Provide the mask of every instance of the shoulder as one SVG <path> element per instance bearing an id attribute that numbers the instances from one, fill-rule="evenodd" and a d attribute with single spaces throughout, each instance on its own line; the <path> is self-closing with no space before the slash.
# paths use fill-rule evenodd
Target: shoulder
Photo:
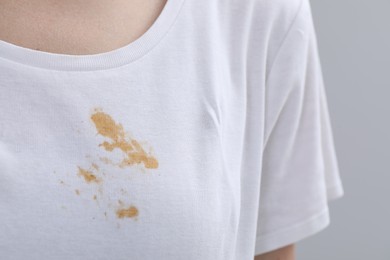
<path id="1" fill-rule="evenodd" d="M 273 18 L 285 18 L 286 20 L 290 20 L 294 18 L 303 3 L 309 0 L 247 0 L 253 2 L 253 7 L 256 8 L 256 11 L 262 14 L 265 14 Z"/>
<path id="2" fill-rule="evenodd" d="M 270 34 L 276 34 L 275 37 L 279 35 L 282 37 L 290 30 L 293 25 L 304 26 L 311 17 L 307 15 L 310 13 L 310 0 L 249 0 L 252 4 L 252 17 L 251 26 L 256 30 L 263 29 L 261 30 L 266 31 Z"/>
<path id="3" fill-rule="evenodd" d="M 270 44 L 277 44 L 278 41 L 281 41 L 293 25 L 297 25 L 303 27 L 307 25 L 310 18 L 310 5 L 309 0 L 229 0 L 227 1 L 218 1 L 218 8 L 214 8 L 219 12 L 218 18 L 224 18 L 220 20 L 222 27 L 232 35 L 252 41 L 271 41 Z"/>
<path id="4" fill-rule="evenodd" d="M 242 19 L 247 19 L 247 32 L 244 36 L 246 39 L 248 48 L 251 48 L 253 53 L 259 52 L 259 48 L 265 52 L 270 65 L 274 59 L 286 37 L 294 31 L 299 31 L 299 35 L 303 32 L 308 32 L 312 30 L 312 22 L 310 0 L 248 0 L 244 1 L 234 0 L 230 0 L 246 10 L 247 10 L 247 17 Z"/>
<path id="5" fill-rule="evenodd" d="M 230 0 L 230 5 L 233 12 L 236 11 L 244 12 L 251 16 L 251 18 L 257 19 L 261 19 L 263 22 L 270 23 L 288 26 L 294 19 L 303 5 L 308 4 L 309 0 Z"/>

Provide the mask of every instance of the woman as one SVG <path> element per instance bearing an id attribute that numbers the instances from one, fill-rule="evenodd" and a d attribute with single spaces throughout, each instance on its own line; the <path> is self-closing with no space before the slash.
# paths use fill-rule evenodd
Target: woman
<path id="1" fill-rule="evenodd" d="M 0 259 L 198 259 L 205 260 L 294 259 L 294 244 L 325 228 L 329 223 L 328 200 L 342 197 L 343 189 L 338 169 L 309 0 L 284 0 L 210 1 L 170 0 L 94 1 L 15 0 L 0 2 L 0 231 Z"/>

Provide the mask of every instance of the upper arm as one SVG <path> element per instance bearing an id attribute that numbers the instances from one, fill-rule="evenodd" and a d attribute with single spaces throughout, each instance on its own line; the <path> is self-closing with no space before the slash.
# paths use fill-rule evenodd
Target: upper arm
<path id="1" fill-rule="evenodd" d="M 255 256 L 254 260 L 295 260 L 295 244 L 290 244 L 290 245 L 271 251 L 266 253 Z"/>
<path id="2" fill-rule="evenodd" d="M 314 24 L 309 0 L 303 0 L 289 28 L 281 38 L 284 42 L 278 43 L 279 48 L 271 63 L 267 75 L 264 94 L 264 123 L 262 161 L 257 230 L 255 246 L 255 255 L 265 253 L 295 243 L 311 236 L 322 230 L 330 224 L 328 201 L 342 197 L 344 193 L 339 171 L 336 153 L 321 66 Z"/>

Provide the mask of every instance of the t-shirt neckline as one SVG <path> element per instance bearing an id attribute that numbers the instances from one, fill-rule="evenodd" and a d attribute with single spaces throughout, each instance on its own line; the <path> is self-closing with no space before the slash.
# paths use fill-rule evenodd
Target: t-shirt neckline
<path id="1" fill-rule="evenodd" d="M 122 47 L 106 52 L 95 54 L 91 54 L 77 55 L 54 53 L 36 50 L 24 47 L 0 40 L 0 59 L 3 58 L 19 63 L 31 66 L 53 70 L 78 71 L 103 70 L 117 67 L 128 64 L 142 57 L 154 47 L 158 44 L 172 26 L 178 15 L 182 5 L 185 0 L 167 0 L 161 12 L 149 29 L 134 41 Z"/>

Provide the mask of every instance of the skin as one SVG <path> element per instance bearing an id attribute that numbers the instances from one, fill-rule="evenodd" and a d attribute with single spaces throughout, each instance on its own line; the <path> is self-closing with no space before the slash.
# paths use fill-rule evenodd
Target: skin
<path id="1" fill-rule="evenodd" d="M 167 0 L 69 0 L 65 1 L 51 0 L 9 0 L 0 2 L 0 39 L 23 47 L 47 52 L 76 55 L 89 54 L 95 54 L 110 51 L 124 46 L 134 41 L 146 32 L 160 14 Z"/>
<path id="2" fill-rule="evenodd" d="M 65 1 L 51 0 L 10 0 L 8 1 L 0 1 L 0 39 L 23 47 L 47 52 L 76 55 L 94 54 L 111 51 L 124 46 L 134 41 L 146 32 L 160 14 L 167 0 L 109 0 L 105 1 L 87 0 L 69 0 Z M 295 260 L 294 244 L 260 255 L 255 256 L 254 260 Z"/>
<path id="3" fill-rule="evenodd" d="M 295 244 L 291 244 L 289 245 L 272 251 L 259 255 L 255 256 L 254 260 L 295 260 Z"/>

